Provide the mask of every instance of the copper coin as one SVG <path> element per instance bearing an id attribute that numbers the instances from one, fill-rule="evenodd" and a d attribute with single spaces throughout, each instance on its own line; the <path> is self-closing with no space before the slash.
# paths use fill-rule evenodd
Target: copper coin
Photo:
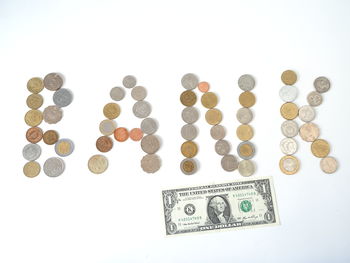
<path id="1" fill-rule="evenodd" d="M 193 106 L 196 102 L 197 101 L 197 97 L 195 93 L 193 91 L 189 90 L 185 91 L 180 95 L 180 100 L 182 104 L 189 107 L 189 106 Z"/>
<path id="2" fill-rule="evenodd" d="M 282 82 L 286 85 L 291 85 L 295 84 L 295 83 L 297 80 L 297 76 L 295 72 L 291 70 L 287 70 L 282 73 L 281 78 Z"/>
<path id="3" fill-rule="evenodd" d="M 27 83 L 27 89 L 31 92 L 35 94 L 39 93 L 43 90 L 44 86 L 43 80 L 41 78 L 35 77 L 33 78 L 31 78 Z"/>
<path id="4" fill-rule="evenodd" d="M 40 108 L 43 104 L 43 97 L 39 94 L 33 94 L 29 95 L 26 101 L 27 106 L 32 109 L 36 109 Z"/>
<path id="5" fill-rule="evenodd" d="M 52 145 L 56 143 L 58 141 L 59 137 L 58 133 L 54 130 L 50 130 L 46 131 L 43 135 L 43 139 L 44 143 L 49 144 L 47 145 Z"/>
<path id="6" fill-rule="evenodd" d="M 338 165 L 337 160 L 333 157 L 327 156 L 329 157 L 322 158 L 320 162 L 320 166 L 323 172 L 330 174 L 335 172 L 337 169 Z"/>
<path id="7" fill-rule="evenodd" d="M 23 170 L 24 175 L 30 178 L 36 177 L 40 173 L 41 169 L 41 167 L 39 163 L 34 161 L 29 161 L 31 162 L 28 162 L 24 165 Z"/>
<path id="8" fill-rule="evenodd" d="M 203 94 L 201 98 L 201 102 L 204 107 L 210 109 L 214 108 L 217 104 L 218 103 L 218 99 L 215 93 L 211 92 L 206 92 L 208 93 Z"/>
<path id="9" fill-rule="evenodd" d="M 305 141 L 310 142 L 312 142 L 316 140 L 319 136 L 319 129 L 317 125 L 313 123 L 309 122 L 311 123 L 306 123 L 301 126 L 299 132 L 300 137 Z"/>
<path id="10" fill-rule="evenodd" d="M 291 175 L 296 173 L 299 169 L 299 161 L 295 156 L 289 155 L 287 156 L 282 157 L 279 163 L 280 168 L 282 172 L 288 175 Z"/>
<path id="11" fill-rule="evenodd" d="M 197 165 L 195 160 L 193 159 L 187 158 L 183 160 L 180 165 L 180 168 L 183 173 L 187 175 L 191 175 L 195 173 L 197 170 Z"/>
<path id="12" fill-rule="evenodd" d="M 253 128 L 250 125 L 246 124 L 243 124 L 238 127 L 236 131 L 237 136 L 240 140 L 244 141 L 251 140 L 249 139 L 253 138 L 254 134 Z"/>
<path id="13" fill-rule="evenodd" d="M 191 141 L 185 141 L 181 146 L 181 151 L 184 156 L 188 158 L 192 158 L 193 157 L 197 154 L 198 150 L 198 148 L 195 142 Z"/>
<path id="14" fill-rule="evenodd" d="M 107 152 L 111 150 L 113 146 L 113 142 L 111 138 L 107 136 L 102 136 L 98 138 L 96 142 L 96 148 L 101 152 Z"/>
<path id="15" fill-rule="evenodd" d="M 318 157 L 319 158 L 323 158 L 327 156 L 329 154 L 330 150 L 330 146 L 326 140 L 320 139 L 316 139 L 311 145 L 311 150 L 314 156 Z"/>
<path id="16" fill-rule="evenodd" d="M 33 127 L 37 126 L 42 122 L 43 118 L 43 113 L 41 111 L 37 110 L 29 110 L 25 115 L 25 120 L 26 124 Z"/>
<path id="17" fill-rule="evenodd" d="M 120 108 L 118 104 L 114 103 L 109 103 L 104 106 L 103 111 L 104 116 L 108 119 L 113 119 L 117 118 L 120 114 Z"/>
<path id="18" fill-rule="evenodd" d="M 241 93 L 239 97 L 239 101 L 242 106 L 247 108 L 251 107 L 255 104 L 256 100 L 255 96 L 252 92 L 248 91 L 244 91 L 246 92 Z"/>
<path id="19" fill-rule="evenodd" d="M 296 118 L 298 115 L 298 106 L 296 104 L 289 102 L 283 104 L 280 109 L 280 114 L 281 112 L 282 117 L 288 120 L 292 120 Z"/>
<path id="20" fill-rule="evenodd" d="M 205 117 L 206 121 L 211 125 L 215 125 L 219 124 L 222 120 L 222 114 L 220 110 L 213 108 L 215 109 L 210 109 L 206 112 Z"/>
<path id="21" fill-rule="evenodd" d="M 37 127 L 31 127 L 33 128 L 29 128 L 26 133 L 26 138 L 29 142 L 33 143 L 37 143 L 42 139 L 43 135 L 43 133 L 41 129 Z"/>
<path id="22" fill-rule="evenodd" d="M 143 135 L 143 133 L 141 129 L 139 128 L 133 128 L 130 132 L 130 136 L 131 140 L 136 141 L 140 141 L 142 139 Z"/>
<path id="23" fill-rule="evenodd" d="M 126 141 L 129 137 L 129 133 L 127 129 L 122 127 L 118 128 L 114 131 L 114 137 L 117 141 L 122 142 Z"/>
<path id="24" fill-rule="evenodd" d="M 210 87 L 209 83 L 204 81 L 199 83 L 198 84 L 198 88 L 201 92 L 205 93 L 206 91 L 207 93 Z"/>

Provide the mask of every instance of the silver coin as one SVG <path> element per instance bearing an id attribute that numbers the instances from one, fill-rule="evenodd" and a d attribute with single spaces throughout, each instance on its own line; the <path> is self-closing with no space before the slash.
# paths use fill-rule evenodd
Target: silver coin
<path id="1" fill-rule="evenodd" d="M 144 171 L 148 173 L 153 173 L 157 172 L 160 168 L 161 164 L 161 160 L 160 159 L 157 155 L 153 154 L 148 154 L 144 156 L 141 161 L 141 166 L 143 170 Z"/>
<path id="2" fill-rule="evenodd" d="M 134 100 L 140 101 L 145 99 L 147 95 L 147 91 L 144 87 L 140 86 L 137 86 L 133 88 L 131 92 L 131 95 Z"/>
<path id="3" fill-rule="evenodd" d="M 138 101 L 134 104 L 133 108 L 133 112 L 136 117 L 141 118 L 145 118 L 149 116 L 151 112 L 151 105 L 146 101 Z"/>
<path id="4" fill-rule="evenodd" d="M 45 161 L 43 169 L 46 175 L 50 177 L 56 177 L 60 175 L 64 172 L 65 167 L 65 163 L 64 162 L 61 158 L 55 157 L 51 157 Z"/>
<path id="5" fill-rule="evenodd" d="M 182 117 L 183 121 L 189 124 L 191 124 L 197 121 L 199 117 L 199 113 L 197 109 L 194 107 L 187 107 L 183 109 L 182 113 Z"/>
<path id="6" fill-rule="evenodd" d="M 157 121 L 155 119 L 151 118 L 145 118 L 141 123 L 141 130 L 146 134 L 153 134 L 157 131 L 158 127 Z"/>
<path id="7" fill-rule="evenodd" d="M 294 101 L 297 97 L 298 93 L 298 89 L 294 86 L 289 86 L 287 85 L 282 87 L 279 92 L 279 95 L 282 100 L 286 102 L 290 102 Z"/>
<path id="8" fill-rule="evenodd" d="M 117 101 L 121 101 L 125 96 L 125 90 L 121 87 L 115 87 L 111 89 L 110 94 L 111 99 Z"/>
<path id="9" fill-rule="evenodd" d="M 123 80 L 123 83 L 124 87 L 128 88 L 132 88 L 135 87 L 137 82 L 135 77 L 130 75 L 126 76 L 125 76 Z"/>
<path id="10" fill-rule="evenodd" d="M 215 144 L 215 150 L 217 154 L 221 155 L 225 155 L 229 154 L 229 153 L 231 149 L 229 142 L 225 140 L 218 140 Z"/>
<path id="11" fill-rule="evenodd" d="M 41 148 L 38 144 L 34 144 L 30 143 L 30 144 L 25 145 L 22 151 L 23 156 L 26 160 L 31 161 L 33 161 L 39 158 L 41 154 Z"/>
<path id="12" fill-rule="evenodd" d="M 254 144 L 248 141 L 243 141 L 245 142 L 242 142 L 238 145 L 237 150 L 238 155 L 243 159 L 248 160 L 248 159 L 252 159 L 254 157 L 255 153 L 255 148 Z M 249 145 L 249 146 L 251 150 L 250 154 L 248 155 L 245 153 L 243 152 L 242 154 L 242 150 L 241 148 L 245 146 L 243 145 Z"/>
<path id="13" fill-rule="evenodd" d="M 54 124 L 58 122 L 62 119 L 63 115 L 61 108 L 55 105 L 56 106 L 49 106 L 44 109 L 43 113 L 43 117 L 44 121 L 48 123 L 49 124 Z"/>
<path id="14" fill-rule="evenodd" d="M 294 137 L 297 135 L 299 130 L 297 122 L 296 122 L 292 120 L 286 120 L 288 121 L 284 121 L 281 126 L 281 130 L 283 135 L 289 138 Z"/>
<path id="15" fill-rule="evenodd" d="M 226 132 L 225 128 L 221 125 L 216 125 L 212 126 L 212 127 L 210 131 L 210 133 L 213 139 L 217 140 L 221 140 L 222 139 L 226 136 Z"/>
<path id="16" fill-rule="evenodd" d="M 307 105 L 305 105 L 299 108 L 299 117 L 302 121 L 306 122 L 310 122 L 310 121 L 314 120 L 314 119 L 316 115 L 315 111 L 312 106 Z"/>
<path id="17" fill-rule="evenodd" d="M 321 159 L 320 164 L 320 168 L 321 166 L 322 171 L 328 174 L 332 174 L 332 173 L 336 172 L 337 168 L 338 168 L 338 164 L 337 160 L 333 157 L 329 156 L 326 157 Z"/>
<path id="18" fill-rule="evenodd" d="M 238 83 L 239 88 L 245 91 L 249 91 L 253 89 L 255 85 L 255 81 L 253 77 L 252 76 L 248 74 L 244 74 L 239 78 Z"/>
<path id="19" fill-rule="evenodd" d="M 149 154 L 153 154 L 157 152 L 159 150 L 160 146 L 160 142 L 156 135 L 147 135 L 143 137 L 141 141 L 141 147 L 143 151 Z"/>
<path id="20" fill-rule="evenodd" d="M 195 160 L 196 159 L 186 158 L 180 164 L 180 168 L 183 173 L 187 175 L 191 175 L 197 172 L 197 164 Z"/>
<path id="21" fill-rule="evenodd" d="M 317 92 L 322 93 L 327 92 L 330 88 L 330 82 L 327 78 L 322 76 L 323 77 L 320 77 L 316 78 L 314 82 L 314 86 Z"/>
<path id="22" fill-rule="evenodd" d="M 199 82 L 199 81 L 196 75 L 192 74 L 193 73 L 188 73 L 183 76 L 181 80 L 181 83 L 184 88 L 188 90 L 192 90 L 192 89 L 196 88 Z"/>
<path id="23" fill-rule="evenodd" d="M 254 174 L 255 170 L 255 166 L 253 162 L 250 160 L 243 160 L 239 162 L 238 166 L 238 170 L 241 175 L 241 176 L 248 177 Z"/>
<path id="24" fill-rule="evenodd" d="M 106 119 L 102 121 L 101 120 L 99 127 L 99 129 L 102 134 L 107 136 L 112 135 L 117 127 L 117 125 L 115 121 L 114 120 Z"/>
<path id="25" fill-rule="evenodd" d="M 222 157 L 221 161 L 221 165 L 224 170 L 230 172 L 236 170 L 238 167 L 238 163 L 237 158 L 233 155 L 226 155 Z"/>
<path id="26" fill-rule="evenodd" d="M 292 155 L 297 151 L 298 147 L 297 142 L 292 138 L 285 138 L 281 140 L 280 144 L 280 148 L 282 152 L 283 153 L 287 155 Z"/>
<path id="27" fill-rule="evenodd" d="M 55 91 L 61 88 L 63 84 L 63 78 L 57 73 L 51 73 L 45 76 L 43 81 L 44 83 L 44 87 L 49 90 L 51 91 Z"/>
<path id="28" fill-rule="evenodd" d="M 62 88 L 56 91 L 55 92 L 53 96 L 53 102 L 59 107 L 65 107 L 69 105 L 73 100 L 73 95 L 71 91 L 67 89 Z"/>
<path id="29" fill-rule="evenodd" d="M 318 106 L 322 103 L 323 99 L 321 94 L 315 91 L 313 91 L 309 93 L 307 97 L 307 100 L 310 106 L 314 106 L 312 107 Z"/>
<path id="30" fill-rule="evenodd" d="M 69 139 L 64 138 L 59 140 L 58 140 L 55 145 L 55 150 L 56 154 L 62 157 L 65 157 L 71 155 L 74 150 L 74 145 L 73 141 Z"/>
<path id="31" fill-rule="evenodd" d="M 238 121 L 243 124 L 248 124 L 253 119 L 253 115 L 252 111 L 248 108 L 240 108 L 237 112 L 236 116 Z"/>
<path id="32" fill-rule="evenodd" d="M 181 136 L 186 140 L 193 140 L 197 137 L 198 133 L 197 129 L 194 125 L 190 124 L 185 124 L 181 129 Z"/>

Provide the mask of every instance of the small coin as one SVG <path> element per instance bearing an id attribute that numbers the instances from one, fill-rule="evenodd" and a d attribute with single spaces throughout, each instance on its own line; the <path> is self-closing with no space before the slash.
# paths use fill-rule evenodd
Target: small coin
<path id="1" fill-rule="evenodd" d="M 151 112 L 151 106 L 148 102 L 144 101 L 138 101 L 134 104 L 133 108 L 133 112 L 136 117 L 141 118 L 145 118 L 149 116 Z"/>
<path id="2" fill-rule="evenodd" d="M 60 107 L 56 106 L 49 106 L 44 109 L 43 116 L 44 121 L 49 124 L 54 124 L 58 122 L 62 119 L 63 115 L 63 113 Z"/>
<path id="3" fill-rule="evenodd" d="M 29 161 L 31 162 L 28 162 L 24 165 L 23 170 L 24 175 L 30 178 L 33 178 L 40 174 L 41 168 L 39 163 L 34 161 Z"/>
<path id="4" fill-rule="evenodd" d="M 26 101 L 27 106 L 32 109 L 36 109 L 35 110 L 40 108 L 43 104 L 43 97 L 39 94 L 32 94 L 30 95 L 29 95 Z"/>
<path id="5" fill-rule="evenodd" d="M 291 155 L 287 155 L 287 156 L 282 157 L 279 163 L 280 168 L 282 172 L 288 175 L 291 175 L 296 173 L 299 169 L 299 161 L 296 157 Z"/>
<path id="6" fill-rule="evenodd" d="M 121 87 L 115 87 L 113 88 L 112 88 L 110 92 L 110 96 L 112 100 L 118 101 L 122 100 L 125 96 L 125 92 L 123 88 Z"/>
<path id="7" fill-rule="evenodd" d="M 182 113 L 182 117 L 183 121 L 189 124 L 191 124 L 197 121 L 199 117 L 199 113 L 197 109 L 194 107 L 187 107 L 183 109 Z"/>
<path id="8" fill-rule="evenodd" d="M 117 125 L 115 121 L 114 120 L 106 119 L 102 121 L 101 120 L 99 127 L 99 129 L 102 134 L 107 136 L 112 135 L 117 127 Z"/>
<path id="9" fill-rule="evenodd" d="M 117 141 L 122 142 L 126 141 L 129 137 L 129 133 L 127 129 L 123 127 L 118 127 L 120 128 L 115 129 L 114 133 L 114 137 Z"/>
<path id="10" fill-rule="evenodd" d="M 312 107 L 318 106 L 322 103 L 323 99 L 321 94 L 315 91 L 313 91 L 309 93 L 307 97 L 307 100 L 310 106 L 314 106 Z"/>
<path id="11" fill-rule="evenodd" d="M 62 88 L 54 92 L 53 99 L 54 104 L 61 108 L 70 105 L 73 100 L 73 95 L 71 91 L 67 89 Z"/>
<path id="12" fill-rule="evenodd" d="M 125 76 L 123 80 L 123 83 L 124 87 L 129 88 L 129 89 L 135 87 L 137 82 L 135 77 L 130 75 L 126 76 Z"/>
<path id="13" fill-rule="evenodd" d="M 238 145 L 237 150 L 238 155 L 243 159 L 247 160 L 253 158 L 255 154 L 255 145 L 248 141 L 244 141 L 246 142 L 242 142 Z"/>
<path id="14" fill-rule="evenodd" d="M 181 146 L 181 152 L 185 157 L 189 158 L 193 158 L 197 154 L 198 150 L 197 144 L 195 142 L 191 141 L 185 141 Z"/>
<path id="15" fill-rule="evenodd" d="M 209 91 L 210 86 L 208 82 L 203 81 L 203 82 L 198 83 L 198 89 L 202 92 L 204 93 Z"/>
<path id="16" fill-rule="evenodd" d="M 180 164 L 180 168 L 183 173 L 187 175 L 190 175 L 194 174 L 197 170 L 197 165 L 195 160 L 194 159 L 186 158 Z"/>
<path id="17" fill-rule="evenodd" d="M 55 73 L 51 73 L 47 75 L 46 75 L 44 79 L 44 84 L 45 88 L 51 91 L 55 91 L 61 88 L 63 84 L 63 80 L 61 76 L 59 74 Z"/>
<path id="18" fill-rule="evenodd" d="M 281 130 L 283 135 L 289 138 L 294 137 L 298 134 L 299 130 L 297 122 L 290 120 L 286 120 L 288 121 L 284 121 L 281 126 Z"/>
<path id="19" fill-rule="evenodd" d="M 68 139 L 64 138 L 66 139 L 61 139 L 56 142 L 55 146 L 55 150 L 56 154 L 62 157 L 65 157 L 71 155 L 74 150 L 74 144 L 72 140 Z"/>
<path id="20" fill-rule="evenodd" d="M 181 135 L 185 140 L 189 140 L 189 141 L 193 140 L 197 137 L 198 133 L 197 129 L 194 125 L 190 124 L 185 124 L 181 129 Z"/>
<path id="21" fill-rule="evenodd" d="M 33 143 L 37 143 L 42 139 L 43 135 L 43 134 L 42 130 L 38 127 L 31 127 L 33 128 L 29 128 L 26 133 L 26 138 L 29 142 Z"/>
<path id="22" fill-rule="evenodd" d="M 237 136 L 240 140 L 245 141 L 252 139 L 254 135 L 254 133 L 253 129 L 250 125 L 246 124 L 243 124 L 239 126 L 236 131 Z"/>
<path id="23" fill-rule="evenodd" d="M 145 118 L 141 123 L 141 130 L 146 134 L 152 134 L 156 132 L 158 128 L 158 125 L 156 120 L 152 118 Z"/>
<path id="24" fill-rule="evenodd" d="M 43 140 L 46 144 L 51 145 L 55 144 L 58 141 L 59 137 L 58 133 L 54 130 L 50 130 L 46 131 L 43 135 Z"/>
<path id="25" fill-rule="evenodd" d="M 255 166 L 253 162 L 250 160 L 243 160 L 239 162 L 238 166 L 238 170 L 241 175 L 241 176 L 248 177 L 254 174 L 255 170 Z"/>
<path id="26" fill-rule="evenodd" d="M 295 119 L 298 115 L 298 106 L 296 104 L 289 102 L 287 102 L 282 105 L 280 109 L 280 112 L 283 118 L 288 119 L 286 120 L 291 120 Z"/>
<path id="27" fill-rule="evenodd" d="M 323 158 L 325 157 L 329 154 L 330 150 L 330 146 L 328 142 L 326 140 L 322 139 L 316 139 L 316 140 L 312 142 L 311 146 L 311 150 L 314 156 L 318 157 L 319 158 Z"/>
<path id="28" fill-rule="evenodd" d="M 300 136 L 304 141 L 311 142 L 315 141 L 318 138 L 320 133 L 319 129 L 317 125 L 313 123 L 305 123 L 300 127 L 299 134 Z"/>
<path id="29" fill-rule="evenodd" d="M 291 70 L 287 70 L 282 73 L 281 78 L 282 82 L 286 85 L 291 85 L 295 84 L 295 83 L 297 80 L 297 76 L 295 72 Z"/>
<path id="30" fill-rule="evenodd" d="M 113 119 L 117 118 L 120 114 L 121 110 L 119 105 L 116 103 L 109 103 L 104 106 L 103 111 L 104 116 L 108 119 Z"/>
<path id="31" fill-rule="evenodd" d="M 254 77 L 248 74 L 243 74 L 238 80 L 238 84 L 239 88 L 243 90 L 244 91 L 248 91 L 252 90 L 255 86 L 255 82 Z"/>
<path id="32" fill-rule="evenodd" d="M 322 171 L 328 174 L 334 173 L 337 169 L 338 165 L 337 160 L 333 157 L 332 157 L 329 156 L 322 159 L 321 158 L 320 164 L 320 168 L 321 166 Z"/>
<path id="33" fill-rule="evenodd" d="M 239 101 L 242 106 L 247 108 L 251 107 L 255 104 L 256 100 L 256 99 L 253 93 L 249 91 L 244 91 L 246 92 L 241 93 L 239 97 Z"/>
<path id="34" fill-rule="evenodd" d="M 134 129 L 130 130 L 130 136 L 131 140 L 136 141 L 140 141 L 142 139 L 143 135 L 143 133 L 141 129 L 139 128 L 132 128 Z"/>
<path id="35" fill-rule="evenodd" d="M 149 154 L 153 154 L 159 150 L 160 146 L 160 142 L 156 135 L 147 135 L 143 137 L 141 141 L 141 147 L 143 151 Z"/>
<path id="36" fill-rule="evenodd" d="M 33 77 L 35 78 L 31 78 L 27 83 L 27 89 L 31 92 L 35 94 L 36 94 L 40 93 L 43 89 L 44 88 L 44 84 L 42 79 L 37 77 Z"/>
<path id="37" fill-rule="evenodd" d="M 229 154 L 229 153 L 231 149 L 229 142 L 225 140 L 218 140 L 215 144 L 215 150 L 217 154 L 221 155 L 225 155 Z"/>
<path id="38" fill-rule="evenodd" d="M 307 105 L 303 105 L 305 106 L 300 107 L 298 114 L 300 119 L 305 122 L 309 122 L 313 120 L 315 120 L 314 119 L 316 115 L 315 111 L 312 106 Z"/>
<path id="39" fill-rule="evenodd" d="M 233 155 L 226 155 L 222 157 L 221 161 L 221 165 L 224 170 L 230 172 L 236 170 L 238 167 L 238 163 L 237 158 Z"/>
<path id="40" fill-rule="evenodd" d="M 291 155 L 295 153 L 297 151 L 298 147 L 297 142 L 292 138 L 285 138 L 281 140 L 280 144 L 280 148 L 282 152 L 283 153 L 287 155 Z"/>
<path id="41" fill-rule="evenodd" d="M 107 136 L 102 136 L 98 138 L 96 142 L 96 148 L 101 152 L 107 152 L 111 150 L 113 146 L 113 142 L 111 138 Z"/>
<path id="42" fill-rule="evenodd" d="M 201 98 L 201 102 L 204 107 L 210 109 L 214 108 L 217 104 L 218 103 L 218 99 L 215 93 L 211 92 L 207 92 L 203 94 Z"/>
<path id="43" fill-rule="evenodd" d="M 180 100 L 183 105 L 188 107 L 192 106 L 196 103 L 197 99 L 197 98 L 196 94 L 192 91 L 191 90 L 187 90 L 187 91 L 182 92 L 180 96 Z"/>
<path id="44" fill-rule="evenodd" d="M 24 158 L 29 161 L 34 161 L 40 157 L 41 153 L 41 148 L 38 144 L 34 144 L 30 143 L 30 144 L 25 145 L 22 152 Z"/>
<path id="45" fill-rule="evenodd" d="M 237 112 L 236 116 L 238 121 L 243 124 L 247 124 L 252 121 L 253 117 L 253 115 L 252 111 L 248 108 L 240 108 Z"/>
<path id="46" fill-rule="evenodd" d="M 215 125 L 219 124 L 222 120 L 222 114 L 220 110 L 213 108 L 215 109 L 210 109 L 206 112 L 205 117 L 206 121 L 211 125 Z"/>
<path id="47" fill-rule="evenodd" d="M 45 161 L 43 169 L 45 174 L 50 177 L 55 177 L 59 176 L 63 173 L 65 168 L 65 164 L 63 160 L 61 158 L 55 157 L 51 157 Z"/>
<path id="48" fill-rule="evenodd" d="M 88 168 L 92 173 L 99 174 L 105 172 L 108 167 L 108 160 L 105 156 L 101 155 L 94 155 L 89 159 L 88 164 Z"/>
<path id="49" fill-rule="evenodd" d="M 211 128 L 210 133 L 213 139 L 218 140 L 219 140 L 223 139 L 226 135 L 226 131 L 224 127 L 220 125 L 215 125 Z"/>
<path id="50" fill-rule="evenodd" d="M 155 154 L 146 154 L 141 160 L 141 166 L 143 170 L 144 171 L 148 173 L 153 173 L 157 172 L 160 168 L 161 164 L 161 161 L 159 157 Z"/>
<path id="51" fill-rule="evenodd" d="M 279 95 L 282 100 L 286 102 L 290 102 L 294 101 L 297 97 L 298 93 L 298 89 L 294 86 L 289 86 L 287 85 L 282 87 L 279 92 Z"/>
<path id="52" fill-rule="evenodd" d="M 32 127 L 38 126 L 42 121 L 43 119 L 43 113 L 41 111 L 37 110 L 29 110 L 25 115 L 25 120 L 26 124 Z"/>
<path id="53" fill-rule="evenodd" d="M 181 83 L 184 88 L 188 90 L 191 90 L 197 87 L 199 81 L 196 75 L 192 74 L 193 73 L 188 73 L 183 76 L 181 80 Z"/>
<path id="54" fill-rule="evenodd" d="M 321 77 L 316 78 L 314 82 L 314 86 L 317 92 L 322 93 L 327 92 L 330 88 L 330 81 L 325 77 L 321 76 Z"/>
<path id="55" fill-rule="evenodd" d="M 147 91 L 144 87 L 140 86 L 137 86 L 133 88 L 131 92 L 131 95 L 134 100 L 140 101 L 145 99 L 147 95 Z"/>

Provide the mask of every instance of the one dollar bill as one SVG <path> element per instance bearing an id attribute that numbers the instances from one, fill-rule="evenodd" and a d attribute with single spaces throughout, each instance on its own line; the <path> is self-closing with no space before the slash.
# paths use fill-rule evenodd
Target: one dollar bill
<path id="1" fill-rule="evenodd" d="M 279 219 L 276 202 L 274 188 L 272 182 L 272 178 L 267 177 L 217 184 L 183 188 L 162 191 L 166 234 L 171 235 L 196 232 L 211 231 L 216 231 L 226 229 L 230 229 L 249 228 L 257 226 L 274 225 L 279 224 Z"/>

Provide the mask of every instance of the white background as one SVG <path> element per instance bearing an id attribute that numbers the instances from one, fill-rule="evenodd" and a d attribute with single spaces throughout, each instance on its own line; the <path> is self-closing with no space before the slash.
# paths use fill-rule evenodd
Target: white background
<path id="1" fill-rule="evenodd" d="M 349 18 L 350 4 L 346 1 L 58 1 L 29 1 L 1 0 L 0 6 L 1 154 L 0 197 L 0 262 L 8 263 L 17 262 L 83 262 L 87 263 L 138 262 L 350 262 L 349 197 L 349 116 L 350 22 Z M 239 108 L 237 79 L 244 73 L 252 74 L 256 80 L 255 94 L 258 100 L 253 109 L 255 117 L 251 124 L 255 130 L 256 157 L 257 173 L 253 176 L 273 176 L 277 196 L 281 226 L 180 236 L 165 238 L 160 189 L 220 182 L 241 178 L 238 172 L 226 173 L 220 168 L 220 158 L 214 151 L 214 143 L 209 134 L 210 126 L 204 122 L 204 110 L 197 125 L 201 132 L 196 140 L 200 147 L 197 159 L 200 163 L 200 171 L 192 176 L 185 176 L 179 171 L 182 120 L 179 96 L 183 89 L 180 84 L 181 76 L 188 72 L 196 73 L 200 79 L 210 82 L 212 90 L 221 98 L 218 107 L 224 114 L 223 124 L 227 130 L 234 155 L 239 142 L 234 133 L 238 125 L 235 115 Z M 103 118 L 102 107 L 110 101 L 109 92 L 112 87 L 120 85 L 126 74 L 136 75 L 139 84 L 147 87 L 149 100 L 153 109 L 151 116 L 159 121 L 160 127 L 157 133 L 162 139 L 162 149 L 158 152 L 162 160 L 162 168 L 158 173 L 151 175 L 143 172 L 139 164 L 143 155 L 138 142 L 117 143 L 107 155 L 110 163 L 108 171 L 101 175 L 91 174 L 87 168 L 87 159 L 96 152 L 95 141 L 100 134 L 97 126 Z M 64 87 L 73 90 L 74 102 L 64 110 L 64 118 L 56 125 L 41 124 L 42 129 L 57 129 L 62 137 L 71 138 L 77 147 L 71 156 L 65 158 L 66 170 L 62 176 L 52 179 L 42 173 L 34 179 L 26 178 L 21 171 L 25 162 L 22 156 L 26 129 L 23 119 L 27 109 L 25 102 L 29 93 L 26 88 L 27 80 L 35 76 L 43 77 L 49 72 L 61 72 L 65 78 Z M 281 86 L 280 73 L 286 69 L 293 69 L 298 73 L 299 81 L 295 84 L 299 89 L 298 105 L 306 104 L 306 95 L 313 90 L 313 79 L 324 74 L 333 82 L 330 91 L 324 94 L 324 103 L 317 108 L 316 123 L 321 127 L 321 136 L 331 143 L 331 155 L 336 157 L 340 164 L 339 171 L 330 176 L 321 172 L 318 159 L 311 154 L 310 145 L 299 138 L 299 150 L 296 155 L 301 161 L 300 172 L 290 177 L 281 173 L 278 164 L 281 154 L 278 144 L 283 137 L 279 129 L 283 120 L 279 113 L 281 102 L 278 93 Z M 140 121 L 132 116 L 132 102 L 129 90 L 126 97 L 121 103 L 122 113 L 117 120 L 118 125 L 131 128 L 139 125 Z M 39 160 L 42 165 L 48 157 L 55 155 L 53 148 L 41 143 L 43 153 Z M 44 89 L 45 107 L 52 104 L 52 93 Z"/>

